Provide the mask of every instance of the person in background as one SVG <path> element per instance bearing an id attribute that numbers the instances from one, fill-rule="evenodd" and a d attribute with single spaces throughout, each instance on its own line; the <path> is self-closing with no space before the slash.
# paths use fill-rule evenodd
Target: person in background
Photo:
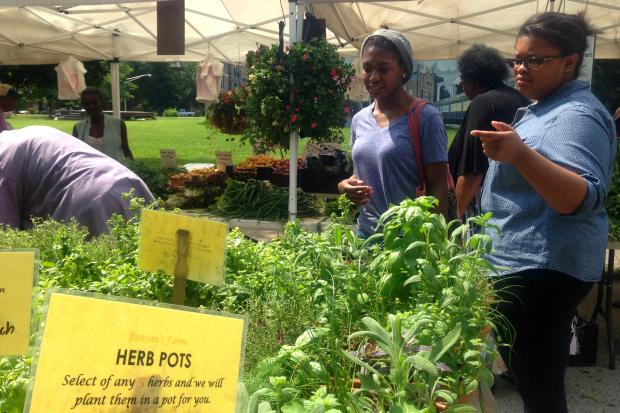
<path id="1" fill-rule="evenodd" d="M 587 45 L 587 37 L 595 32 L 582 15 L 548 12 L 532 16 L 519 28 L 512 63 L 517 86 L 522 94 L 536 102 L 518 110 L 511 126 L 503 122 L 492 122 L 495 131 L 473 130 L 471 134 L 482 141 L 483 152 L 491 159 L 485 179 L 482 197 L 482 210 L 494 214 L 488 222 L 499 229 L 488 232 L 494 245 L 488 259 L 500 269 L 494 283 L 498 297 L 497 310 L 511 326 L 502 328 L 502 321 L 498 320 L 501 336 L 510 340 L 514 331 L 512 347 L 499 347 L 503 357 L 515 379 L 527 413 L 567 413 L 564 379 L 568 359 L 571 322 L 579 303 L 601 277 L 608 235 L 608 218 L 604 207 L 609 189 L 616 150 L 614 122 L 608 111 L 591 92 L 588 82 L 577 80 Z"/>
<path id="2" fill-rule="evenodd" d="M 365 39 L 361 51 L 364 85 L 375 102 L 357 113 L 352 120 L 351 140 L 354 174 L 339 183 L 338 189 L 360 208 L 358 223 L 358 236 L 368 239 L 377 229 L 378 218 L 388 209 L 390 204 L 397 204 L 407 198 L 414 198 L 418 184 L 417 168 L 425 168 L 427 194 L 436 197 L 439 201 L 438 211 L 447 214 L 447 138 L 441 115 L 432 105 L 425 105 L 421 113 L 420 138 L 424 165 L 417 165 L 408 123 L 408 114 L 416 99 L 405 91 L 404 85 L 411 77 L 413 64 L 411 44 L 400 32 L 381 28 Z"/>
<path id="3" fill-rule="evenodd" d="M 450 169 L 456 184 L 457 216 L 464 219 L 480 214 L 481 187 L 488 167 L 488 159 L 483 153 L 480 139 L 471 139 L 470 134 L 472 130 L 495 130 L 490 123 L 494 120 L 510 124 L 518 108 L 531 103 L 517 91 L 503 83 L 510 73 L 505 60 L 498 51 L 480 44 L 476 44 L 465 51 L 459 58 L 457 62 L 460 73 L 462 90 L 471 102 L 465 114 L 463 122 L 456 134 L 448 153 Z"/>
<path id="4" fill-rule="evenodd" d="M 114 214 L 120 214 L 129 219 L 136 211 L 129 211 L 129 201 L 123 194 L 133 191 L 133 197 L 143 198 L 147 203 L 154 202 L 154 197 L 141 179 L 124 166 L 86 144 L 65 133 L 51 127 L 32 126 L 21 129 L 3 132 L 0 141 L 0 224 L 27 230 L 32 225 L 31 217 L 51 218 L 59 221 L 68 222 L 73 218 L 88 229 L 91 237 L 108 231 L 107 221 Z"/>
<path id="5" fill-rule="evenodd" d="M 7 84 L 0 84 L 0 132 L 13 129 L 11 125 L 6 121 L 5 117 L 5 113 L 13 111 L 15 108 L 18 94 L 16 90 L 11 86 Z"/>
<path id="6" fill-rule="evenodd" d="M 102 94 L 97 88 L 89 87 L 82 91 L 81 96 L 81 102 L 89 117 L 75 125 L 73 129 L 73 136 L 83 141 L 112 158 L 120 162 L 127 158 L 133 161 L 133 155 L 128 144 L 126 123 L 123 120 L 103 113 L 104 99 Z"/>

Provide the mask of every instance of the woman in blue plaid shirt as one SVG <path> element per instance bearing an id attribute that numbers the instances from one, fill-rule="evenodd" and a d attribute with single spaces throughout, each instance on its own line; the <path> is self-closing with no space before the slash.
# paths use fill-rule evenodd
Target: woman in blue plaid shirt
<path id="1" fill-rule="evenodd" d="M 605 108 L 591 92 L 588 83 L 577 79 L 589 36 L 595 31 L 582 16 L 550 12 L 534 15 L 523 24 L 517 37 L 514 58 L 510 59 L 519 91 L 535 103 L 518 110 L 512 125 L 494 121 L 495 131 L 472 131 L 473 139 L 480 138 L 484 152 L 491 160 L 483 188 L 482 209 L 493 213 L 492 223 L 501 229 L 491 234 L 494 250 L 490 257 L 492 262 L 501 268 L 496 286 L 500 299 L 498 309 L 514 329 L 514 336 L 503 334 L 513 345 L 502 354 L 515 378 L 527 412 L 567 413 L 564 376 L 568 358 L 570 325 L 577 306 L 601 277 L 608 230 L 607 216 L 604 207 L 612 174 L 616 143 L 613 120 Z"/>

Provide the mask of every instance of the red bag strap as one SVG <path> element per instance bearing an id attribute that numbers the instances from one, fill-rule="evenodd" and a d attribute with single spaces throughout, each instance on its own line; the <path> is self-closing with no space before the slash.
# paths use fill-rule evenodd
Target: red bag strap
<path id="1" fill-rule="evenodd" d="M 420 137 L 421 123 L 420 121 L 422 112 L 425 106 L 428 102 L 422 99 L 416 97 L 411 104 L 408 113 L 408 127 L 416 158 L 416 166 L 418 173 L 419 185 L 424 187 L 426 182 L 425 177 L 422 153 L 422 147 Z"/>

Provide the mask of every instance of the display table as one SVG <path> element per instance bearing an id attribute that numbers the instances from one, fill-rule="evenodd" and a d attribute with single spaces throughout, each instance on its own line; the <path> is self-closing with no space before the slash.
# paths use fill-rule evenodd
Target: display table
<path id="1" fill-rule="evenodd" d="M 187 215 L 203 217 L 212 220 L 225 223 L 231 228 L 238 227 L 245 236 L 257 241 L 268 241 L 278 236 L 283 235 L 286 222 L 279 222 L 258 220 L 246 219 L 227 219 L 218 216 L 204 209 L 191 209 L 189 210 L 183 210 L 182 213 Z M 314 232 L 321 233 L 330 223 L 328 217 L 317 217 L 313 218 L 304 218 L 300 219 L 300 226 L 309 232 Z"/>
<path id="2" fill-rule="evenodd" d="M 597 299 L 590 321 L 595 322 L 599 314 L 603 317 L 605 322 L 608 342 L 609 360 L 608 368 L 612 370 L 615 369 L 615 346 L 613 332 L 612 303 L 613 293 L 613 280 L 614 268 L 615 250 L 620 248 L 620 242 L 614 241 L 609 241 L 607 247 L 607 265 L 603 272 L 602 277 L 598 284 Z"/>

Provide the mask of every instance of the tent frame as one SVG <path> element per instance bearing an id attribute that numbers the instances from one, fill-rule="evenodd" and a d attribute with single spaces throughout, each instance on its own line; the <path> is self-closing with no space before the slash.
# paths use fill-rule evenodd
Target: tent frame
<path id="1" fill-rule="evenodd" d="M 57 31 L 47 38 L 29 42 L 20 42 L 0 27 L 0 40 L 10 46 L 55 54 L 68 53 L 53 42 L 70 40 L 84 48 L 72 54 L 81 60 L 99 58 L 110 61 L 110 68 L 112 79 L 112 105 L 115 116 L 120 116 L 120 91 L 119 60 L 143 60 L 153 55 L 157 47 L 156 34 L 139 18 L 156 12 L 157 8 L 150 0 L 3 0 L 0 8 L 15 7 L 25 11 L 38 20 Z M 254 23 L 238 21 L 228 12 L 229 18 L 186 7 L 185 23 L 199 38 L 187 43 L 185 48 L 191 55 L 188 59 L 198 59 L 206 57 L 214 50 L 218 53 L 221 60 L 232 62 L 236 60 L 215 44 L 215 40 L 246 31 L 261 37 L 260 33 L 276 37 L 279 33 L 266 26 L 279 20 L 287 21 L 289 25 L 288 39 L 291 44 L 301 40 L 303 13 L 310 6 L 331 6 L 335 23 L 339 25 L 340 33 L 335 32 L 328 40 L 338 42 L 341 47 L 357 44 L 372 31 L 362 12 L 362 8 L 373 7 L 421 17 L 431 21 L 400 29 L 404 33 L 411 33 L 431 39 L 448 41 L 446 47 L 453 47 L 452 38 L 447 38 L 442 32 L 430 34 L 421 32 L 425 29 L 446 24 L 452 24 L 486 33 L 508 38 L 516 36 L 516 28 L 500 29 L 466 21 L 476 17 L 533 3 L 538 4 L 539 0 L 506 0 L 506 4 L 463 15 L 445 16 L 400 6 L 396 4 L 407 0 L 287 0 L 289 4 L 288 17 L 285 13 Z M 290 148 L 289 219 L 295 219 L 297 215 L 297 204 L 296 200 L 298 133 L 290 133 Z M 616 13 L 620 11 L 620 5 L 607 4 L 594 0 L 543 0 L 540 5 L 546 10 L 559 10 L 568 3 L 601 8 Z M 190 15 L 201 16 L 236 26 L 230 30 L 209 36 L 191 21 Z M 111 51 L 102 51 L 93 44 L 97 41 L 89 42 L 83 34 L 92 30 L 106 33 L 112 37 Z M 121 13 L 120 17 L 116 16 L 105 21 L 94 24 L 79 17 L 82 13 Z M 144 47 L 140 52 L 122 54 L 115 44 L 121 39 L 128 39 Z M 337 4 L 352 4 L 351 10 L 360 22 L 361 31 L 349 23 Z M 145 37 L 108 27 L 124 21 L 130 22 L 145 33 Z M 469 45 L 484 37 L 484 35 L 457 40 L 456 45 Z M 70 30 L 53 23 L 59 17 L 66 19 L 73 26 Z M 611 21 L 599 30 L 604 31 L 620 27 L 620 21 Z M 418 53 L 435 49 L 436 45 L 416 49 Z M 179 58 L 165 56 L 162 61 L 173 61 Z M 272 37 L 264 36 L 267 41 L 277 41 Z M 92 6 L 86 9 L 75 6 Z M 60 2 L 64 6 L 54 6 Z"/>

